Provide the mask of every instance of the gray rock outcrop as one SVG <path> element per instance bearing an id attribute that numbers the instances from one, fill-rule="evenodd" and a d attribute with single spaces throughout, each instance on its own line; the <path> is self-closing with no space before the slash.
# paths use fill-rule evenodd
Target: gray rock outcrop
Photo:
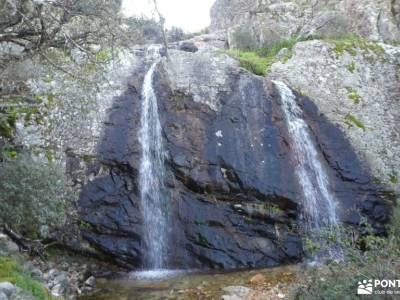
<path id="1" fill-rule="evenodd" d="M 254 47 L 263 47 L 268 46 L 282 39 L 298 36 L 307 37 L 313 35 L 328 37 L 334 37 L 346 35 L 353 33 L 372 40 L 383 41 L 399 40 L 400 36 L 400 0 L 366 0 L 362 1 L 356 0 L 335 0 L 313 1 L 299 0 L 295 1 L 281 0 L 217 0 L 211 11 L 212 22 L 210 27 L 212 31 L 221 31 L 225 32 L 231 47 L 235 48 L 239 46 L 248 45 Z"/>
<path id="2" fill-rule="evenodd" d="M 9 282 L 1 282 L 0 285 L 0 292 L 2 292 L 8 296 L 10 296 L 16 291 L 16 287 L 12 284 Z"/>
<path id="3" fill-rule="evenodd" d="M 361 160 L 371 169 L 377 180 L 390 184 L 395 188 L 400 189 L 397 177 L 400 169 L 400 130 L 398 126 L 400 119 L 400 87 L 399 83 L 400 65 L 400 48 L 384 44 L 367 43 L 359 46 L 364 48 L 351 47 L 345 50 L 334 44 L 317 40 L 297 43 L 293 51 L 293 57 L 284 63 L 279 61 L 272 66 L 269 78 L 283 80 L 300 92 L 312 98 L 319 109 L 330 121 L 336 124 L 346 134 Z"/>

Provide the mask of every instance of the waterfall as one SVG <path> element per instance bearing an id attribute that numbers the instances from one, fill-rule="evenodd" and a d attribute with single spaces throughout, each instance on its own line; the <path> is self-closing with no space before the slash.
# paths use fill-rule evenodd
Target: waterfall
<path id="1" fill-rule="evenodd" d="M 142 151 L 140 164 L 139 183 L 144 232 L 143 236 L 147 247 L 147 251 L 145 259 L 145 267 L 152 269 L 161 269 L 166 267 L 167 237 L 167 205 L 164 190 L 164 154 L 162 140 L 162 132 L 158 112 L 157 98 L 153 86 L 153 78 L 158 62 L 154 62 L 145 76 L 142 91 L 141 119 L 140 121 L 141 127 L 139 133 L 139 140 L 142 147 Z"/>
<path id="2" fill-rule="evenodd" d="M 335 197 L 330 190 L 328 175 L 322 162 L 322 156 L 318 151 L 309 127 L 302 117 L 303 112 L 296 101 L 296 97 L 290 88 L 282 82 L 273 81 L 280 94 L 282 103 L 282 108 L 285 115 L 288 130 L 291 140 L 291 145 L 295 161 L 295 173 L 302 191 L 303 200 L 302 203 L 303 208 L 302 217 L 306 231 L 310 232 L 323 229 L 329 229 L 331 233 L 337 234 L 339 223 Z M 337 250 L 329 249 L 330 254 L 337 254 Z"/>

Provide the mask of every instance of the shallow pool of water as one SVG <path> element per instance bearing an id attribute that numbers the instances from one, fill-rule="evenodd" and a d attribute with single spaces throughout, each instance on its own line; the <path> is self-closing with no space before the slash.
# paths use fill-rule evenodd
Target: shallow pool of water
<path id="1" fill-rule="evenodd" d="M 90 295 L 80 296 L 79 300 L 136 300 L 185 299 L 221 299 L 222 295 L 226 294 L 222 289 L 228 286 L 245 286 L 257 290 L 263 290 L 274 289 L 278 285 L 283 294 L 295 280 L 299 273 L 300 267 L 291 265 L 275 268 L 222 273 L 174 270 L 158 270 L 133 272 L 120 279 L 98 279 L 96 288 Z M 255 284 L 250 282 L 250 279 L 257 274 L 262 274 L 265 278 L 264 282 Z"/>

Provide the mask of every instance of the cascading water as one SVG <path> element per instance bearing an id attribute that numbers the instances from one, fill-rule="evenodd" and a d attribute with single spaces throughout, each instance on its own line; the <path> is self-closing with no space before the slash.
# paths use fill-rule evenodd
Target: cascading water
<path id="1" fill-rule="evenodd" d="M 155 61 L 145 76 L 142 91 L 141 122 L 141 127 L 139 133 L 139 138 L 142 148 L 139 177 L 139 185 L 144 226 L 144 240 L 147 247 L 147 251 L 145 259 L 145 267 L 152 270 L 162 269 L 166 267 L 167 235 L 167 222 L 168 216 L 167 211 L 168 205 L 163 193 L 164 187 L 164 154 L 162 140 L 162 132 L 158 112 L 157 98 L 153 86 L 153 79 L 157 64 Z"/>
<path id="2" fill-rule="evenodd" d="M 273 81 L 280 94 L 282 103 L 282 108 L 285 115 L 296 165 L 295 172 L 302 190 L 303 196 L 303 211 L 302 216 L 305 228 L 305 230 L 309 233 L 323 229 L 328 229 L 331 233 L 338 234 L 339 222 L 337 214 L 336 200 L 331 191 L 330 191 L 328 175 L 321 161 L 321 154 L 318 152 L 309 127 L 302 117 L 302 111 L 296 102 L 296 97 L 288 86 L 282 82 Z M 340 251 L 335 247 L 328 250 L 329 254 L 336 257 L 340 256 Z"/>

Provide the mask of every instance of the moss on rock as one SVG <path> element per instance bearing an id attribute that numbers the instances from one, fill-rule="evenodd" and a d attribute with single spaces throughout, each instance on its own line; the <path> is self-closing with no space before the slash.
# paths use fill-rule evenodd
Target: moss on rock
<path id="1" fill-rule="evenodd" d="M 261 48 L 250 50 L 245 51 L 239 50 L 232 50 L 228 51 L 229 55 L 239 60 L 242 67 L 255 74 L 261 76 L 265 76 L 268 72 L 272 65 L 279 60 L 278 53 L 283 49 L 288 49 L 287 53 L 280 59 L 285 63 L 291 58 L 291 52 L 293 48 L 299 40 L 295 38 L 291 39 L 285 39 L 278 42 L 267 48 Z"/>
<path id="2" fill-rule="evenodd" d="M 384 49 L 376 42 L 364 39 L 356 35 L 352 35 L 336 39 L 326 39 L 326 41 L 330 43 L 335 45 L 333 50 L 337 57 L 341 57 L 345 52 L 349 53 L 353 57 L 359 53 L 366 59 L 372 63 L 373 61 L 377 59 L 381 61 L 385 61 L 384 55 L 385 53 Z M 349 71 L 354 68 L 355 70 L 355 63 L 353 67 L 350 63 Z"/>
<path id="3" fill-rule="evenodd" d="M 347 93 L 348 98 L 354 102 L 355 104 L 359 104 L 361 102 L 362 98 L 357 92 L 356 90 L 351 87 L 346 87 Z"/>
<path id="4" fill-rule="evenodd" d="M 358 119 L 354 116 L 350 114 L 348 114 L 345 118 L 345 123 L 349 125 L 349 126 L 353 126 L 354 125 L 359 128 L 365 131 L 366 129 L 365 125 Z"/>

